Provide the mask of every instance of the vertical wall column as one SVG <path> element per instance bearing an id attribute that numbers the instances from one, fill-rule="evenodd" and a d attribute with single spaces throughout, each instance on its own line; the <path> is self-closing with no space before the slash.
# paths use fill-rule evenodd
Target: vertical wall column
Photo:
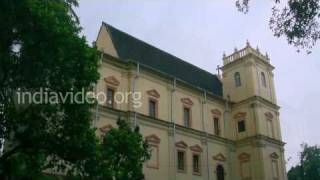
<path id="1" fill-rule="evenodd" d="M 276 116 L 275 120 L 276 122 L 276 128 L 275 128 L 277 136 L 275 138 L 281 141 L 282 141 L 281 127 L 280 122 L 280 117 L 279 119 L 280 113 L 277 111 L 275 112 Z"/>
<path id="2" fill-rule="evenodd" d="M 171 125 L 168 130 L 168 138 L 169 156 L 169 164 L 168 168 L 169 176 L 169 180 L 175 180 L 176 178 L 176 154 L 175 141 L 176 143 L 175 134 L 175 117 L 173 107 L 175 107 L 175 99 L 176 83 L 176 79 L 174 78 L 173 82 L 173 86 L 169 85 L 168 90 L 169 88 L 170 108 L 170 115 Z"/>
<path id="3" fill-rule="evenodd" d="M 205 168 L 202 168 L 203 179 L 206 180 L 210 180 L 210 162 L 209 164 L 210 160 L 208 146 L 208 144 L 207 137 L 202 137 L 201 140 L 201 144 L 203 147 L 203 167 Z"/>
<path id="4" fill-rule="evenodd" d="M 260 78 L 259 71 L 257 65 L 255 65 L 256 77 L 257 75 L 256 80 L 258 91 L 258 95 L 261 96 L 261 87 Z"/>
<path id="5" fill-rule="evenodd" d="M 130 83 L 130 77 L 129 79 L 128 72 L 125 70 L 121 70 L 121 77 L 120 82 L 125 82 L 127 80 L 129 80 Z M 126 106 L 129 106 L 127 105 L 129 102 L 125 103 L 120 103 L 118 106 L 119 110 L 126 111 L 130 109 Z M 126 84 L 124 83 L 119 85 L 119 91 L 123 93 L 127 92 L 131 89 L 125 89 L 129 87 L 125 87 L 123 84 Z M 128 84 L 130 84 L 129 82 Z M 129 99 L 128 101 L 130 101 Z"/>
<path id="6" fill-rule="evenodd" d="M 232 139 L 236 139 L 237 135 L 236 133 L 236 129 L 234 121 L 231 116 L 232 113 L 231 112 L 230 103 L 229 105 L 230 98 L 228 95 L 227 98 L 225 102 L 225 109 L 223 113 L 223 130 L 224 132 L 223 137 L 225 138 Z"/>
<path id="7" fill-rule="evenodd" d="M 266 149 L 266 145 L 259 140 L 255 140 L 253 143 L 253 151 L 252 151 L 254 156 L 252 160 L 252 166 L 255 168 L 251 168 L 255 170 L 254 172 L 253 170 L 253 179 L 260 180 L 266 180 L 266 170 L 265 163 L 269 163 L 268 159 L 265 159 L 264 156 L 264 150 Z"/>
<path id="8" fill-rule="evenodd" d="M 172 125 L 168 130 L 168 139 L 169 155 L 168 159 L 169 157 L 168 163 L 169 161 L 168 168 L 169 176 L 168 174 L 169 180 L 175 180 L 176 178 L 176 167 L 175 160 L 176 162 L 175 147 L 175 135 L 174 124 L 172 124 Z"/>
<path id="9" fill-rule="evenodd" d="M 238 162 L 236 150 L 235 146 L 231 145 L 228 145 L 228 156 L 229 158 L 227 160 L 228 168 L 229 172 L 226 177 L 226 180 L 234 180 L 238 178 L 239 176 L 237 174 L 237 166 Z"/>
<path id="10" fill-rule="evenodd" d="M 130 91 L 129 106 L 128 110 L 131 111 L 135 112 L 134 113 L 133 124 L 132 122 L 133 127 L 136 127 L 137 125 L 136 111 L 133 103 L 134 99 L 133 101 L 134 96 L 133 98 L 133 93 L 137 92 L 136 91 L 136 84 L 138 80 L 140 72 L 140 66 L 138 62 L 136 66 L 136 71 L 134 72 L 130 72 L 129 76 L 130 82 L 130 86 L 129 88 L 131 92 Z"/>
<path id="11" fill-rule="evenodd" d="M 129 71 L 128 76 L 128 91 L 131 92 L 136 88 L 134 88 L 135 84 L 134 81 L 135 75 L 133 71 Z M 132 94 L 129 94 L 129 96 L 127 106 L 127 110 L 129 111 L 133 111 L 133 99 Z"/>
<path id="12" fill-rule="evenodd" d="M 275 89 L 274 79 L 274 75 L 271 71 L 270 75 L 270 79 L 272 80 L 270 80 L 272 83 L 271 82 L 270 86 L 273 96 L 272 95 L 273 99 L 272 99 L 274 104 L 277 104 L 277 99 Z"/>
<path id="13" fill-rule="evenodd" d="M 225 102 L 225 110 L 223 114 L 223 121 L 224 135 L 223 133 L 224 138 L 228 138 L 232 139 L 233 137 L 236 138 L 236 136 L 234 124 L 233 120 L 231 117 L 231 111 L 229 102 L 230 98 L 229 96 L 228 96 Z M 230 158 L 228 159 L 227 160 L 228 168 L 228 172 L 229 172 L 226 177 L 227 180 L 233 180 L 236 172 L 236 165 L 235 167 L 237 160 L 235 156 L 236 152 L 236 151 L 234 147 L 230 145 L 228 145 L 228 149 L 227 156 Z"/>
<path id="14" fill-rule="evenodd" d="M 200 97 L 200 101 L 202 105 L 201 108 L 201 112 L 202 126 L 202 130 L 205 134 L 205 137 L 202 137 L 201 135 L 201 143 L 203 147 L 203 165 L 202 172 L 204 179 L 209 180 L 210 178 L 209 156 L 207 140 L 207 133 L 205 123 L 206 118 L 207 99 L 207 95 L 205 90 L 204 92 L 204 96 L 202 100 Z"/>
<path id="15" fill-rule="evenodd" d="M 280 161 L 281 171 L 281 175 L 283 180 L 287 180 L 288 179 L 287 177 L 285 160 L 284 149 L 285 148 L 281 147 L 280 152 Z"/>
<path id="16" fill-rule="evenodd" d="M 93 121 L 93 127 L 96 127 L 96 123 L 98 122 L 100 117 L 99 114 L 99 103 L 97 103 L 95 109 L 95 119 Z M 101 74 L 102 65 L 103 57 L 104 52 L 101 52 L 99 60 L 98 73 Z M 94 91 L 97 96 L 98 92 L 99 80 L 95 83 L 94 90 Z"/>
<path id="17" fill-rule="evenodd" d="M 261 134 L 260 125 L 259 110 L 260 105 L 256 103 L 252 103 L 250 106 L 252 110 L 253 116 L 253 121 L 255 130 L 254 133 L 257 134 Z"/>
<path id="18" fill-rule="evenodd" d="M 268 71 L 267 74 L 268 74 L 267 79 L 268 77 L 268 81 L 269 95 L 270 97 L 272 102 L 275 102 L 275 100 L 273 96 L 274 92 L 273 91 L 272 84 L 273 84 L 272 80 L 273 76 L 271 71 Z"/>

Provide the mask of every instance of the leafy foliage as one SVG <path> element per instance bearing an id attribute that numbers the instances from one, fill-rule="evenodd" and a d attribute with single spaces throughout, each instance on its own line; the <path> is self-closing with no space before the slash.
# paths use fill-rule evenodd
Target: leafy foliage
<path id="1" fill-rule="evenodd" d="M 137 127 L 133 130 L 125 120 L 119 118 L 117 122 L 118 127 L 117 129 L 113 128 L 104 136 L 98 152 L 95 158 L 88 161 L 86 165 L 88 174 L 86 178 L 93 179 L 91 178 L 98 179 L 131 180 L 140 180 L 144 179 L 144 175 L 142 173 L 143 162 L 144 162 L 150 158 L 150 154 L 147 142 L 143 140 L 142 136 L 139 132 L 139 128 Z"/>
<path id="2" fill-rule="evenodd" d="M 249 0 L 237 0 L 236 2 L 236 6 L 240 12 L 247 13 L 249 12 Z"/>
<path id="3" fill-rule="evenodd" d="M 115 179 L 120 180 L 129 179 L 138 180 L 142 179 L 142 164 L 149 156 L 147 147 L 137 127 L 133 132 L 125 121 L 118 120 L 119 129 L 113 129 L 104 138 L 103 143 L 99 145 L 92 123 L 91 104 L 87 102 L 75 103 L 70 101 L 70 95 L 64 103 L 26 103 L 22 104 L 17 102 L 16 92 L 20 91 L 29 92 L 35 92 L 44 87 L 47 92 L 60 92 L 64 97 L 68 92 L 79 93 L 85 93 L 91 90 L 99 77 L 98 70 L 98 55 L 96 49 L 88 46 L 84 37 L 80 37 L 81 28 L 78 23 L 78 19 L 72 8 L 77 5 L 77 0 L 56 0 L 52 1 L 36 0 L 1 0 L 0 5 L 0 134 L 0 139 L 6 139 L 5 150 L 0 156 L 0 179 L 53 179 L 42 173 L 48 170 L 54 173 L 61 173 L 71 179 Z"/>
<path id="4" fill-rule="evenodd" d="M 83 88 L 86 92 L 92 89 L 92 85 L 96 82 L 99 76 L 97 71 L 98 65 L 97 51 L 88 46 L 84 37 L 78 37 L 81 29 L 76 20 L 75 16 L 70 13 L 70 7 L 76 4 L 76 1 L 68 0 L 45 1 L 41 0 L 21 0 L 17 1 L 7 0 L 1 0 L 0 5 L 0 102 L 2 107 L 0 115 L 0 137 L 6 139 L 6 148 L 0 159 L 0 179 L 7 177 L 15 179 L 35 179 L 40 176 L 43 170 L 51 168 L 61 171 L 66 170 L 70 173 L 82 173 L 79 163 L 94 154 L 96 150 L 96 139 L 94 130 L 91 126 L 91 104 L 86 103 L 80 104 L 67 103 L 47 104 L 18 104 L 15 98 L 15 92 L 19 89 L 23 91 L 34 92 L 43 87 L 50 92 L 80 92 Z"/>
<path id="5" fill-rule="evenodd" d="M 288 180 L 316 180 L 320 179 L 320 147 L 318 146 L 308 146 L 307 144 L 303 144 L 302 146 L 303 150 L 300 154 L 300 164 L 291 168 L 288 172 Z"/>
<path id="6" fill-rule="evenodd" d="M 288 172 L 288 180 L 301 180 L 300 176 L 301 172 L 301 168 L 298 164 L 297 166 L 291 168 Z"/>
<path id="7" fill-rule="evenodd" d="M 291 44 L 298 48 L 298 52 L 301 49 L 306 49 L 307 53 L 311 53 L 311 49 L 315 46 L 316 42 L 320 39 L 320 0 L 288 0 L 287 5 L 280 8 L 280 0 L 274 0 L 275 4 L 272 10 L 272 16 L 269 21 L 270 27 L 276 37 L 285 36 L 289 44 Z M 239 11 L 247 13 L 249 9 L 249 0 L 237 0 L 236 5 Z"/>

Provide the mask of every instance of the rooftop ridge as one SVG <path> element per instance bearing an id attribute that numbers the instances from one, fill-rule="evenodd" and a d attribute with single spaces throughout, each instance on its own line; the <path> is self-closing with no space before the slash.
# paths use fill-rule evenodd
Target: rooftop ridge
<path id="1" fill-rule="evenodd" d="M 149 43 L 131 35 L 121 30 L 120 30 L 117 28 L 103 21 L 103 24 L 116 30 L 134 39 L 151 47 L 168 55 L 173 57 L 177 60 L 181 61 L 186 64 L 190 65 L 194 67 L 211 75 L 216 75 L 217 77 L 217 74 L 213 73 L 212 73 L 193 64 L 184 60 L 183 59 L 176 56 L 161 49 L 157 47 L 156 46 Z"/>
<path id="2" fill-rule="evenodd" d="M 173 55 L 157 47 L 137 38 L 130 35 L 129 34 L 118 29 L 109 24 L 102 22 L 109 34 L 116 51 L 119 59 L 123 61 L 135 61 L 140 64 L 147 65 L 165 73 L 199 87 L 203 89 L 204 91 L 211 92 L 216 95 L 222 97 L 222 84 L 220 80 L 217 75 L 209 72 L 199 67 Z"/>

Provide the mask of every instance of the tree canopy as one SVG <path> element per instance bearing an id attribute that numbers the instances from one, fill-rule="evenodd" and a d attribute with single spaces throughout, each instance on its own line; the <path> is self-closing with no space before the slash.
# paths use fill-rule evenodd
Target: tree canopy
<path id="1" fill-rule="evenodd" d="M 113 128 L 107 132 L 105 136 L 102 138 L 102 142 L 99 146 L 96 157 L 87 161 L 85 167 L 88 169 L 86 170 L 88 179 L 99 179 L 103 180 L 107 179 L 124 180 L 141 180 L 145 178 L 142 172 L 143 163 L 150 158 L 150 154 L 149 147 L 147 143 L 143 138 L 139 131 L 139 127 L 131 128 L 125 119 L 121 119 L 120 116 L 117 122 L 118 128 Z"/>
<path id="2" fill-rule="evenodd" d="M 78 104 L 69 102 L 52 104 L 41 103 L 19 104 L 15 98 L 17 91 L 36 92 L 41 88 L 45 88 L 49 92 L 60 92 L 64 94 L 69 91 L 75 93 L 84 90 L 86 92 L 92 89 L 99 76 L 97 71 L 98 65 L 98 55 L 96 50 L 88 46 L 85 37 L 80 37 L 79 34 L 81 29 L 70 9 L 77 2 L 70 0 L 45 1 L 41 0 L 21 0 L 17 1 L 7 0 L 1 0 L 0 5 L 0 102 L 2 108 L 0 115 L 0 137 L 6 139 L 6 144 L 4 152 L 0 158 L 0 175 L 17 179 L 26 177 L 31 179 L 39 175 L 44 170 L 50 168 L 64 169 L 68 166 L 68 172 L 78 172 L 82 171 L 76 165 L 79 161 L 88 157 L 90 153 L 95 152 L 96 140 L 94 130 L 91 126 L 91 117 L 90 109 L 92 105 L 87 103 Z"/>
<path id="3" fill-rule="evenodd" d="M 95 48 L 89 47 L 84 36 L 80 36 L 81 28 L 77 17 L 72 8 L 77 5 L 77 0 L 57 0 L 53 1 L 35 0 L 1 0 L 0 5 L 0 134 L 0 139 L 6 139 L 4 153 L 0 155 L 0 179 L 44 179 L 43 172 L 61 173 L 69 177 L 97 179 L 101 177 L 108 177 L 102 173 L 107 173 L 109 178 L 124 179 L 124 172 L 134 177 L 142 177 L 142 162 L 147 158 L 147 148 L 138 130 L 131 132 L 124 121 L 119 121 L 120 130 L 111 130 L 101 145 L 92 126 L 93 117 L 91 113 L 93 104 L 86 101 L 76 103 L 70 100 L 70 95 L 64 102 L 50 103 L 46 102 L 36 103 L 32 102 L 20 103 L 17 99 L 17 92 L 38 92 L 42 87 L 47 93 L 58 92 L 64 95 L 70 92 L 74 94 L 91 92 L 99 77 L 98 70 L 98 54 Z M 90 164 L 93 160 L 100 165 Z M 125 153 L 134 154 L 129 156 Z"/>
<path id="4" fill-rule="evenodd" d="M 272 15 L 269 21 L 270 28 L 273 32 L 275 37 L 280 37 L 285 36 L 289 44 L 293 45 L 298 48 L 298 52 L 301 49 L 305 49 L 309 54 L 316 43 L 320 38 L 320 0 L 288 0 L 284 7 L 281 0 L 274 0 L 275 4 L 272 9 Z M 248 13 L 249 9 L 250 0 L 237 0 L 236 5 L 239 11 L 246 13 Z"/>
<path id="5" fill-rule="evenodd" d="M 297 165 L 292 167 L 288 172 L 288 180 L 319 180 L 320 178 L 320 147 L 316 145 L 314 146 L 310 146 L 306 144 L 302 144 L 302 153 L 301 151 L 299 155 L 300 163 Z"/>

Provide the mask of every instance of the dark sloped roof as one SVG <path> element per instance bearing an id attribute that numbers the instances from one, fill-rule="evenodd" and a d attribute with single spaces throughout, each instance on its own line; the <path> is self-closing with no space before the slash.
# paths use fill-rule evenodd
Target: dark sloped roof
<path id="1" fill-rule="evenodd" d="M 210 92 L 218 96 L 222 96 L 222 85 L 220 81 L 217 76 L 212 74 L 197 67 L 178 58 L 155 47 L 131 36 L 126 33 L 119 30 L 105 23 L 107 29 L 111 36 L 112 41 L 114 45 L 120 59 L 125 60 L 132 60 L 151 67 L 165 73 L 173 76 L 186 82 Z"/>

